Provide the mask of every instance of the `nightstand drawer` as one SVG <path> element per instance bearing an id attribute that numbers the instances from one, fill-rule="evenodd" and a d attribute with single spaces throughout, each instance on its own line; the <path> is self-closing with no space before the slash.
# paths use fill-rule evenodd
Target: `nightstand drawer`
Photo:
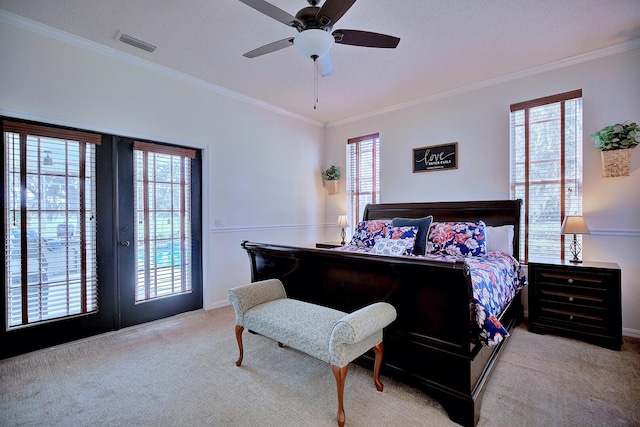
<path id="1" fill-rule="evenodd" d="M 564 304 L 568 306 L 589 307 L 600 308 L 605 308 L 607 304 L 607 298 L 608 294 L 606 289 L 589 290 L 556 286 L 541 286 L 538 290 L 539 293 L 538 298 L 542 306 L 547 302 L 560 304 Z"/>
<path id="2" fill-rule="evenodd" d="M 567 307 L 550 305 L 540 306 L 540 320 L 549 319 L 547 320 L 564 322 L 568 325 L 572 325 L 576 326 L 580 325 L 588 327 L 598 327 L 604 329 L 608 328 L 607 321 L 607 311 L 603 309 L 601 310 L 575 310 L 574 307 Z"/>
<path id="3" fill-rule="evenodd" d="M 548 286 L 553 287 L 564 287 L 568 290 L 584 292 L 591 290 L 606 290 L 609 285 L 614 279 L 613 275 L 605 272 L 595 273 L 576 272 L 574 271 L 569 272 L 557 269 L 549 268 L 551 269 L 537 269 L 535 279 L 539 286 L 544 287 Z"/>

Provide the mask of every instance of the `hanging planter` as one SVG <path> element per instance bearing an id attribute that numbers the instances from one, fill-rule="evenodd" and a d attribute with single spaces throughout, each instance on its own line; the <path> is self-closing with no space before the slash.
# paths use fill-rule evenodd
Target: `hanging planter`
<path id="1" fill-rule="evenodd" d="M 602 177 L 611 177 L 630 176 L 631 149 L 620 149 L 618 150 L 601 151 L 602 165 Z"/>
<path id="2" fill-rule="evenodd" d="M 594 141 L 596 148 L 601 151 L 603 177 L 611 177 L 630 176 L 630 171 L 631 149 L 637 146 L 640 142 L 640 127 L 635 123 L 626 123 L 611 125 L 606 127 L 597 132 L 589 135 Z"/>
<path id="3" fill-rule="evenodd" d="M 326 170 L 322 172 L 323 179 L 327 180 L 326 181 L 326 185 L 327 191 L 329 195 L 335 195 L 339 193 L 339 184 L 340 172 L 337 167 L 332 165 L 331 167 Z"/>
<path id="4" fill-rule="evenodd" d="M 329 195 L 334 195 L 339 194 L 339 180 L 330 180 L 332 181 L 327 181 L 326 184 L 327 191 Z"/>

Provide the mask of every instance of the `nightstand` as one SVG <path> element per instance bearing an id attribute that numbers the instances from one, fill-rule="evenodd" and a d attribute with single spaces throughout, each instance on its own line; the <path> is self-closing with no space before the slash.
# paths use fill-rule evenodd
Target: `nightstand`
<path id="1" fill-rule="evenodd" d="M 528 263 L 529 298 L 529 331 L 537 333 L 551 333 L 581 340 L 619 351 L 622 343 L 621 308 L 621 269 L 616 263 L 583 262 L 578 264 L 567 261 L 533 260 Z"/>
<path id="2" fill-rule="evenodd" d="M 343 246 L 340 242 L 322 242 L 320 243 L 316 243 L 316 248 L 319 248 L 330 249 Z"/>

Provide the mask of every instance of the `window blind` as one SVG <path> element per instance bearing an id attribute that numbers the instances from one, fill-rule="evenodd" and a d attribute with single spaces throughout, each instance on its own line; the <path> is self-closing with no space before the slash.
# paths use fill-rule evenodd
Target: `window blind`
<path id="1" fill-rule="evenodd" d="M 347 157 L 349 160 L 347 173 L 348 181 L 347 185 L 349 228 L 352 233 L 359 221 L 361 221 L 364 213 L 364 209 L 368 203 L 379 203 L 379 133 L 367 135 L 355 138 L 349 139 L 347 145 Z"/>
<path id="2" fill-rule="evenodd" d="M 582 215 L 582 90 L 573 91 L 511 105 L 510 123 L 511 141 L 511 197 L 515 199 L 521 198 L 524 202 L 521 229 L 521 239 L 520 258 L 525 262 L 532 257 L 564 259 L 568 244 L 561 233 L 562 221 L 566 215 Z"/>
<path id="3" fill-rule="evenodd" d="M 7 324 L 9 328 L 28 325 L 41 321 L 98 311 L 96 266 L 95 187 L 95 145 L 100 143 L 100 135 L 72 130 L 7 121 L 3 121 L 5 160 L 5 247 Z"/>
<path id="4" fill-rule="evenodd" d="M 134 196 L 137 220 L 136 233 L 137 282 L 136 287 L 136 302 L 141 302 L 192 291 L 191 269 L 192 249 L 191 222 L 191 159 L 195 157 L 195 150 L 186 149 L 136 141 L 134 145 L 134 174 L 136 181 L 136 190 Z"/>

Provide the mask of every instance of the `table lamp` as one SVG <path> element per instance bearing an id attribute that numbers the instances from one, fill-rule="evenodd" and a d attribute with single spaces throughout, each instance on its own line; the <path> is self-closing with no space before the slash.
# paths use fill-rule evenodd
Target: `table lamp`
<path id="1" fill-rule="evenodd" d="M 336 225 L 341 228 L 341 236 L 342 240 L 340 244 L 345 245 L 345 239 L 346 235 L 345 228 L 348 224 L 346 215 L 339 215 L 338 218 Z"/>
<path id="2" fill-rule="evenodd" d="M 576 263 L 580 263 L 583 261 L 577 257 L 581 251 L 581 246 L 577 240 L 577 234 L 591 234 L 582 216 L 576 216 L 570 215 L 565 217 L 564 221 L 563 221 L 561 233 L 564 234 L 573 234 L 573 240 L 569 247 L 573 257 L 569 262 Z"/>

